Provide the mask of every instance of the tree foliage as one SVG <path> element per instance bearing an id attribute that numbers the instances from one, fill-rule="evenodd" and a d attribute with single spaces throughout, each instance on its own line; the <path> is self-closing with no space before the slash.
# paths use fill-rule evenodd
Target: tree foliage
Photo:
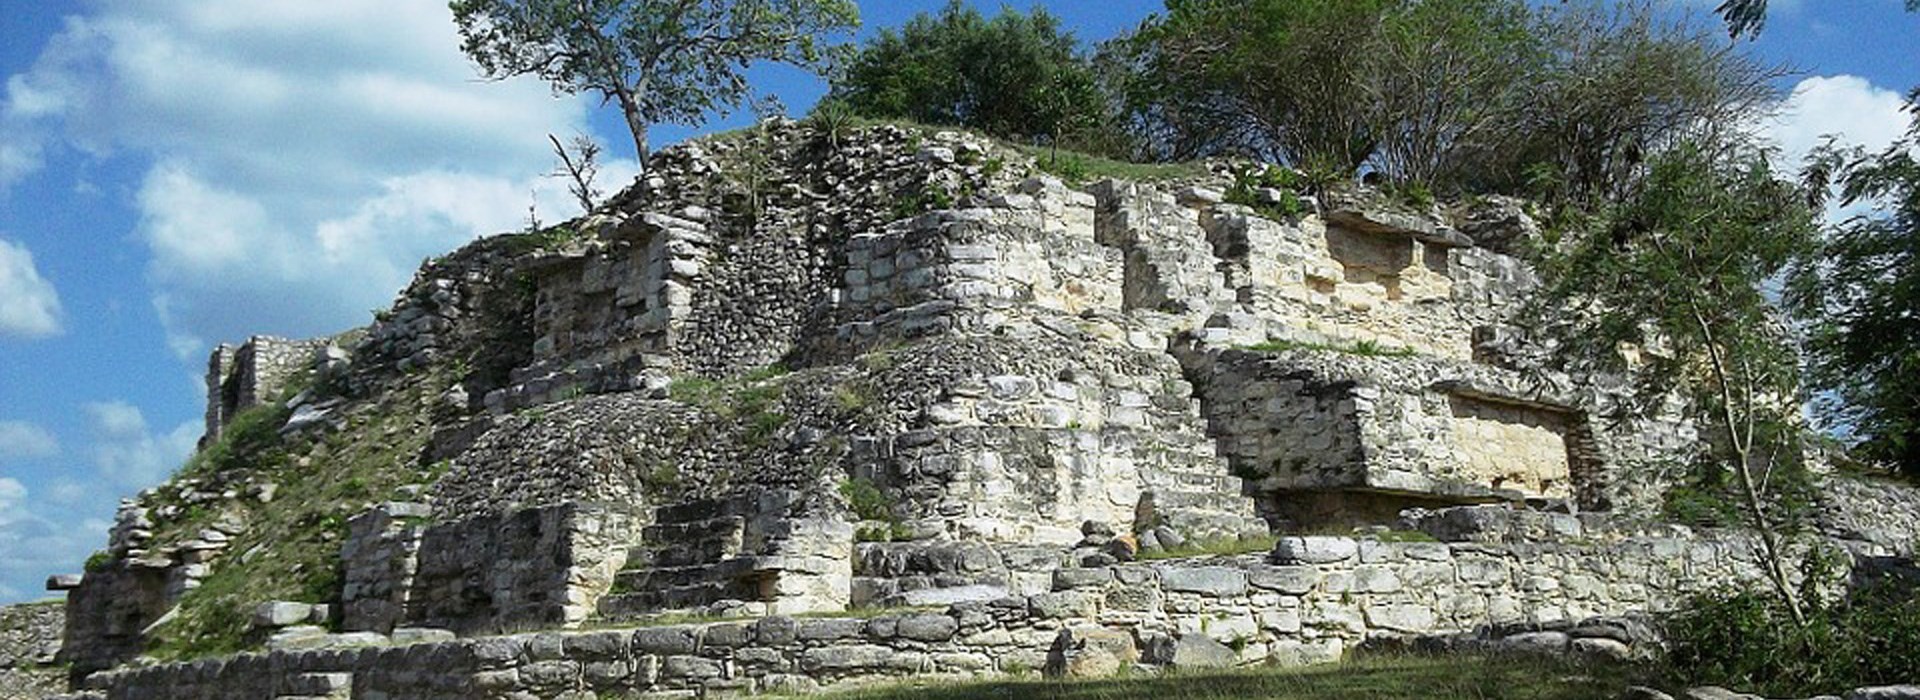
<path id="1" fill-rule="evenodd" d="M 1875 203 L 1876 209 L 1833 226 L 1819 250 L 1795 275 L 1790 294 L 1807 326 L 1812 380 L 1839 400 L 1826 406 L 1833 420 L 1860 438 L 1861 455 L 1895 465 L 1911 474 L 1920 475 L 1920 378 L 1920 160 L 1920 88 L 1908 96 L 1915 119 L 1907 137 L 1874 154 L 1830 144 L 1812 154 L 1807 172 L 1809 191 L 1823 195 L 1832 183 L 1839 186 L 1840 204 Z"/>
<path id="2" fill-rule="evenodd" d="M 1686 142 L 1651 156 L 1645 173 L 1618 199 L 1567 231 L 1559 248 L 1545 255 L 1541 268 L 1546 284 L 1535 308 L 1558 362 L 1590 376 L 1632 376 L 1639 391 L 1619 407 L 1623 415 L 1648 416 L 1670 409 L 1679 396 L 1710 446 L 1695 468 L 1701 486 L 1723 494 L 1759 534 L 1770 582 L 1798 619 L 1800 607 L 1790 576 L 1781 533 L 1795 526 L 1797 489 L 1807 483 L 1799 360 L 1787 325 L 1767 286 L 1810 250 L 1818 235 L 1813 213 L 1802 190 L 1774 176 L 1763 153 L 1743 145 Z"/>
<path id="3" fill-rule="evenodd" d="M 1076 39 L 1062 28 L 1059 19 L 1039 7 L 1026 14 L 1006 8 L 990 19 L 956 0 L 936 14 L 919 13 L 898 31 L 885 30 L 864 45 L 835 85 L 829 99 L 840 101 L 863 116 L 967 127 L 1008 138 L 1044 138 L 1055 141 L 1064 133 L 1097 120 L 1103 104 L 1087 60 L 1080 54 Z"/>
<path id="4" fill-rule="evenodd" d="M 1157 157 L 1179 159 L 1224 153 L 1251 155 L 1309 170 L 1349 175 L 1362 168 L 1443 191 L 1516 191 L 1536 185 L 1548 196 L 1591 196 L 1631 175 L 1646 154 L 1749 114 L 1774 98 L 1772 70 L 1683 21 L 1663 22 L 1647 3 L 1530 5 L 1520 0 L 1170 0 L 1167 12 L 1104 48 L 1101 61 L 1133 73 L 1118 92 L 1130 123 Z"/>
<path id="5" fill-rule="evenodd" d="M 1135 33 L 1107 45 L 1108 61 L 1135 75 L 1123 92 L 1132 119 L 1159 158 L 1175 160 L 1225 153 L 1238 153 L 1303 167 L 1326 167 L 1351 171 L 1373 152 L 1376 141 L 1367 119 L 1365 90 L 1360 80 L 1371 47 L 1377 45 L 1382 17 L 1397 0 L 1255 0 L 1243 3 L 1212 0 L 1168 0 L 1166 13 L 1148 19 Z"/>
<path id="6" fill-rule="evenodd" d="M 536 74 L 562 93 L 593 92 L 621 108 L 644 166 L 649 125 L 660 123 L 698 124 L 711 110 L 736 108 L 751 92 L 743 71 L 758 61 L 782 62 L 823 71 L 831 52 L 821 35 L 857 27 L 858 11 L 851 0 L 451 0 L 450 5 L 467 54 L 489 79 Z"/>
<path id="7" fill-rule="evenodd" d="M 1602 201 L 1623 196 L 1652 154 L 1684 141 L 1715 141 L 1728 135 L 1720 132 L 1747 122 L 1772 108 L 1780 96 L 1773 84 L 1784 70 L 1758 61 L 1685 20 L 1664 20 L 1648 5 L 1624 4 L 1615 8 L 1576 4 L 1540 8 L 1535 31 L 1549 40 L 1542 62 L 1525 78 L 1520 108 L 1508 111 L 1496 129 L 1502 138 L 1459 177 L 1464 190 L 1525 192 L 1550 200 Z"/>

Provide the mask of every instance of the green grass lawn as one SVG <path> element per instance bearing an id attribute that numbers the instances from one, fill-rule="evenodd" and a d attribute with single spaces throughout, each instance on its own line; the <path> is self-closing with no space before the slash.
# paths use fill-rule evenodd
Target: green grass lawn
<path id="1" fill-rule="evenodd" d="M 1259 668 L 1208 673 L 1182 673 L 1159 676 L 1137 674 L 1101 679 L 1054 681 L 1035 679 L 974 682 L 952 681 L 920 681 L 819 695 L 836 700 L 980 700 L 984 699 L 1097 700 L 1381 700 L 1394 698 L 1516 700 L 1614 700 L 1632 683 L 1632 668 L 1581 664 L 1556 659 L 1461 656 L 1391 655 L 1303 668 Z"/>

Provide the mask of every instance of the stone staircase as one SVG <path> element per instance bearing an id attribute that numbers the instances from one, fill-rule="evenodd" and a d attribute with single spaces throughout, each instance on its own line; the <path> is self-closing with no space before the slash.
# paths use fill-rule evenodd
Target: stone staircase
<path id="1" fill-rule="evenodd" d="M 600 617 L 611 620 L 629 619 L 663 611 L 696 608 L 725 600 L 756 601 L 764 597 L 754 577 L 759 557 L 744 554 L 748 515 L 740 501 L 707 499 L 657 508 L 655 523 L 642 529 L 642 543 L 629 554 L 628 563 L 616 576 L 612 591 L 599 602 Z"/>

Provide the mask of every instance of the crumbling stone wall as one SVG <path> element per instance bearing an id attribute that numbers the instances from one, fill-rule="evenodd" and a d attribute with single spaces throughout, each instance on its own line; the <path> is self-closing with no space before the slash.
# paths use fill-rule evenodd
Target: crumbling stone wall
<path id="1" fill-rule="evenodd" d="M 343 555 L 348 626 L 379 631 L 425 624 L 471 633 L 645 614 L 681 606 L 746 614 L 1018 598 L 1023 611 L 1081 597 L 1055 581 L 1076 562 L 1049 555 L 1095 531 L 1214 538 L 1285 528 L 1394 522 L 1404 508 L 1496 501 L 1557 501 L 1583 509 L 1650 513 L 1660 470 L 1645 468 L 1698 442 L 1682 424 L 1662 418 L 1616 425 L 1594 422 L 1613 400 L 1594 378 L 1537 376 L 1509 313 L 1534 284 L 1526 264 L 1506 253 L 1531 225 L 1513 210 L 1461 222 L 1494 249 L 1457 232 L 1442 213 L 1386 203 L 1375 193 L 1328 197 L 1297 217 L 1274 219 L 1223 200 L 1228 166 L 1179 182 L 1073 186 L 1033 174 L 1026 157 L 972 136 L 879 128 L 832 140 L 791 123 L 773 122 L 747 136 L 663 149 L 643 181 L 594 214 L 547 231 L 485 239 L 427 265 L 350 353 L 327 353 L 342 416 L 400 375 L 426 370 L 458 384 L 433 400 L 430 457 L 448 467 L 421 497 L 431 511 L 388 508 L 356 520 Z M 209 554 L 167 559 L 156 583 L 136 585 L 135 562 L 107 570 L 76 593 L 80 634 L 129 655 L 138 641 L 99 632 L 159 616 Z M 257 341 L 209 361 L 222 389 L 209 408 L 209 434 L 272 378 L 278 344 Z M 884 500 L 857 524 L 838 488 L 852 479 L 871 483 Z M 1280 631 L 1269 643 L 1328 643 Z M 803 657 L 781 656 L 794 675 L 810 675 Z M 762 507 L 770 493 L 808 508 Z M 1187 614 L 1149 606 L 1146 619 Z M 1078 613 L 1038 619 L 1112 620 Z"/>
<path id="2" fill-rule="evenodd" d="M 0 700 L 37 700 L 65 689 L 66 675 L 53 664 L 62 645 L 61 634 L 64 624 L 64 607 L 56 601 L 0 606 Z"/>
<path id="3" fill-rule="evenodd" d="M 293 380 L 313 367 L 316 352 L 328 343 L 325 339 L 291 340 L 269 336 L 253 336 L 237 347 L 226 344 L 218 345 L 210 355 L 206 377 L 207 409 L 205 416 L 205 433 L 199 442 L 202 448 L 217 440 L 224 427 L 241 411 L 264 402 L 277 400 Z"/>
<path id="4" fill-rule="evenodd" d="M 1668 609 L 1691 591 L 1759 578 L 1748 543 L 1737 537 L 1696 537 L 1677 532 L 1620 533 L 1563 515 L 1569 529 L 1592 544 L 1390 542 L 1339 537 L 1285 537 L 1272 555 L 1059 569 L 1046 592 L 954 604 L 939 612 L 903 612 L 866 619 L 779 617 L 622 630 L 535 633 L 408 646 L 274 653 L 112 672 L 93 678 L 102 698 L 266 698 L 321 686 L 356 697 L 459 698 L 556 697 L 579 692 L 636 693 L 646 696 L 803 690 L 891 677 L 996 675 L 1062 665 L 1080 637 L 1111 636 L 1146 663 L 1302 664 L 1331 660 L 1367 641 L 1506 629 L 1539 630 L 1526 638 L 1534 648 L 1625 656 L 1637 640 L 1621 622 L 1575 625 L 1594 618 Z"/>
<path id="5" fill-rule="evenodd" d="M 389 632 L 396 626 L 433 627 L 471 634 L 526 627 L 561 626 L 583 622 L 610 585 L 638 531 L 639 521 L 628 508 L 569 503 L 496 515 L 485 515 L 428 524 L 424 509 L 387 506 L 356 517 L 343 550 L 345 628 Z"/>

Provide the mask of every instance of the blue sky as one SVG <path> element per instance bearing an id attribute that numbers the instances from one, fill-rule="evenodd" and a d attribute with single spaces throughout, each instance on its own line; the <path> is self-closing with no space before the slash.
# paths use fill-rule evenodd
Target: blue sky
<path id="1" fill-rule="evenodd" d="M 620 154 L 629 148 L 617 115 L 585 98 L 559 98 L 530 81 L 480 82 L 459 53 L 448 11 L 440 0 L 343 0 L 309 3 L 214 0 L 8 1 L 0 16 L 0 351 L 0 603 L 38 598 L 46 574 L 70 571 L 103 542 L 116 502 L 166 477 L 200 436 L 205 356 L 211 345 L 257 333 L 309 337 L 362 324 L 402 286 L 422 259 L 524 222 L 530 202 L 549 222 L 571 214 L 559 184 L 541 176 L 553 167 L 544 135 L 589 131 Z M 1920 81 L 1920 17 L 1900 11 L 1900 0 L 1777 0 L 1774 20 L 1752 50 L 1805 71 L 1782 84 L 1796 93 L 1784 117 L 1766 127 L 1792 156 L 1832 132 L 1869 145 L 1884 145 L 1903 129 L 1897 95 Z M 1148 0 L 1044 2 L 1084 39 L 1110 38 L 1161 6 Z M 824 84 L 794 70 L 756 70 L 755 83 L 799 114 L 824 91 Z M 943 4 L 944 0 L 862 2 L 867 34 Z M 657 146 L 696 131 L 672 126 L 655 132 Z M 1710 0 L 1676 0 L 1675 8 L 1711 9 Z M 747 118 L 717 118 L 707 129 L 731 128 Z M 615 162 L 609 174 L 631 173 L 633 164 Z"/>

